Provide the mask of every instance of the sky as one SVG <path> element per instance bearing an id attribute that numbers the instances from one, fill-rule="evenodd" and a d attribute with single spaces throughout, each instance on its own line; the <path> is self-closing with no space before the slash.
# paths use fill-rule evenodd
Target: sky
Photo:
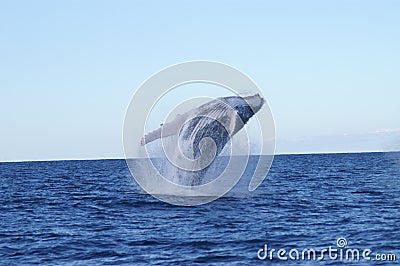
<path id="1" fill-rule="evenodd" d="M 211 60 L 228 64 L 244 72 L 256 82 L 269 102 L 275 121 L 278 153 L 325 152 L 337 152 L 399 149 L 400 137 L 400 74 L 400 1 L 392 1 L 149 1 L 0 1 L 0 161 L 63 159 L 123 158 L 122 131 L 125 112 L 133 93 L 149 76 L 170 65 L 190 60 Z M 352 148 L 349 137 L 362 141 Z M 319 145 L 326 137 L 331 145 Z"/>

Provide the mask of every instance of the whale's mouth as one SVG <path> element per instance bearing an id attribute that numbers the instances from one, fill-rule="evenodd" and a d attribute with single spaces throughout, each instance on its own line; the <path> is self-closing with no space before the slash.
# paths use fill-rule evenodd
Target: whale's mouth
<path id="1" fill-rule="evenodd" d="M 262 98 L 258 92 L 257 94 L 250 96 L 244 97 L 244 98 L 249 105 L 253 110 L 254 113 L 258 112 L 262 107 L 265 103 L 265 99 L 263 97 Z"/>

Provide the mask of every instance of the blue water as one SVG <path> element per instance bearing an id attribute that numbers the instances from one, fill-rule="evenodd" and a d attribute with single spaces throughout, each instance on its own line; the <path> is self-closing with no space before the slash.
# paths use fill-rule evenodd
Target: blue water
<path id="1" fill-rule="evenodd" d="M 276 156 L 269 175 L 253 197 L 225 197 L 206 205 L 194 207 L 182 207 L 166 204 L 146 194 L 141 194 L 131 177 L 124 160 L 64 161 L 0 163 L 0 265 L 115 265 L 128 264 L 187 265 L 196 263 L 210 265 L 247 265 L 281 263 L 275 253 L 272 260 L 260 261 L 256 252 L 266 244 L 272 249 L 312 248 L 320 250 L 329 246 L 336 247 L 336 240 L 341 237 L 347 238 L 348 247 L 362 249 L 369 248 L 373 253 L 395 253 L 399 264 L 400 257 L 400 153 L 364 153 L 356 154 L 298 155 L 284 155 Z M 321 262 L 333 266 L 341 261 L 325 259 Z M 316 261 L 290 261 L 289 264 L 312 264 Z M 361 260 L 357 265 L 377 264 L 377 262 Z"/>

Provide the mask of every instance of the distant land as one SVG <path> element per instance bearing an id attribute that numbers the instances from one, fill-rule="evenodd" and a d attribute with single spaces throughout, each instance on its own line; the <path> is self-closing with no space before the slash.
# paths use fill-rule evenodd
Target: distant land
<path id="1" fill-rule="evenodd" d="M 281 139 L 277 138 L 276 150 L 276 154 L 288 154 L 311 153 L 332 153 L 355 152 L 379 152 L 400 151 L 400 130 L 386 130 L 382 131 L 379 131 L 367 133 L 324 136 L 317 136 L 301 137 L 289 139 Z"/>

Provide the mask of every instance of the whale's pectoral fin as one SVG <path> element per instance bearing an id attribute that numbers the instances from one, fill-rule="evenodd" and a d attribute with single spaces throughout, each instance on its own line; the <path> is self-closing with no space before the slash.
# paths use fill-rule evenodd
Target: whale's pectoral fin
<path id="1" fill-rule="evenodd" d="M 165 137 L 174 135 L 178 134 L 179 131 L 184 122 L 184 118 L 182 115 L 178 114 L 175 119 L 170 122 L 166 123 L 162 123 L 159 128 L 148 133 L 141 139 L 141 144 L 142 146 L 146 144 L 162 137 Z"/>
<path id="2" fill-rule="evenodd" d="M 161 127 L 157 129 L 146 134 L 141 140 L 141 144 L 142 146 L 157 139 L 161 137 L 161 131 L 162 125 Z"/>

